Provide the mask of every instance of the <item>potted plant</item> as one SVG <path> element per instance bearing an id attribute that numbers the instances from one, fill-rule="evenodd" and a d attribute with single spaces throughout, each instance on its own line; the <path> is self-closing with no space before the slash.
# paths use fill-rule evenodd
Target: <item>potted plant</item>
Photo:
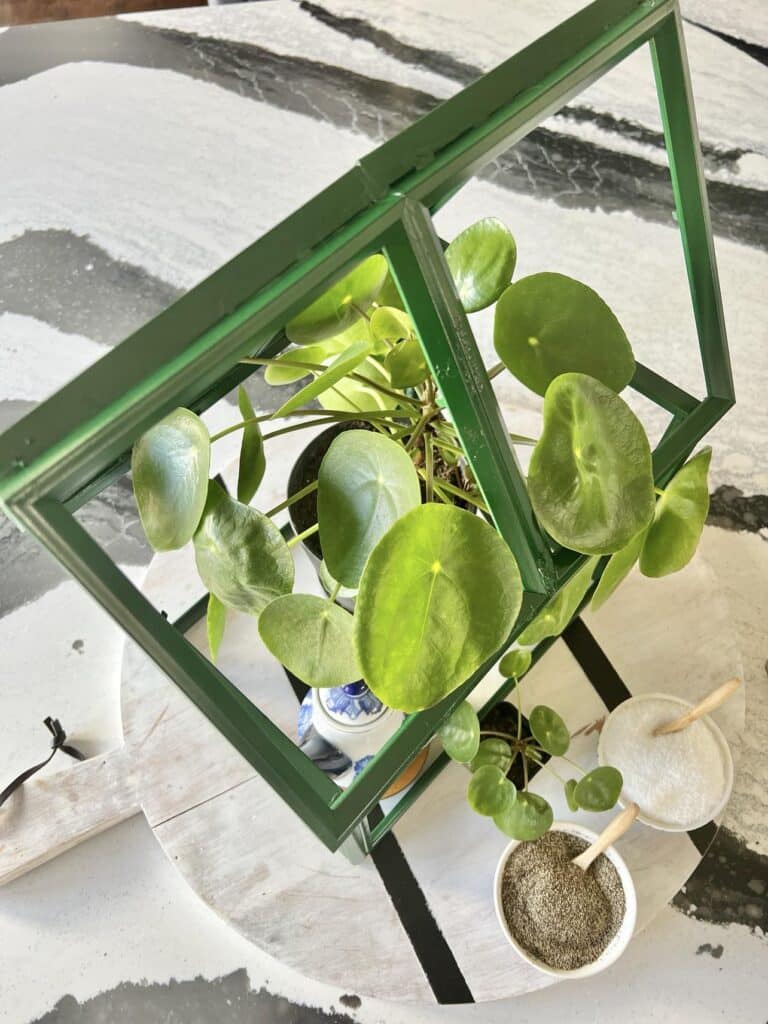
<path id="1" fill-rule="evenodd" d="M 311 687 L 334 688 L 362 680 L 385 706 L 407 713 L 435 705 L 509 644 L 524 594 L 514 555 L 486 517 L 487 511 L 383 255 L 367 258 L 284 327 L 292 346 L 274 359 L 253 359 L 271 384 L 308 381 L 273 412 L 256 416 L 244 389 L 239 390 L 240 421 L 210 437 L 202 421 L 186 408 L 174 411 L 136 442 L 132 458 L 133 487 L 146 536 L 157 551 L 193 544 L 197 568 L 209 595 L 208 632 L 211 655 L 215 659 L 230 609 L 255 616 L 264 645 L 291 671 Z M 526 646 L 560 633 L 584 599 L 601 557 L 609 556 L 592 601 L 599 606 L 639 560 L 644 574 L 659 577 L 682 568 L 694 554 L 707 512 L 709 449 L 698 453 L 662 491 L 654 488 L 649 441 L 640 422 L 619 394 L 636 370 L 631 346 L 616 316 L 589 286 L 558 273 L 538 273 L 511 283 L 516 261 L 516 242 L 505 225 L 490 217 L 470 226 L 451 242 L 445 253 L 463 308 L 470 313 L 495 305 L 494 342 L 500 360 L 488 376 L 508 371 L 543 398 L 543 430 L 538 440 L 511 435 L 511 442 L 533 446 L 528 477 L 529 498 L 540 524 L 556 543 L 590 557 L 517 639 Z M 536 709 L 531 718 L 532 739 L 489 737 L 507 743 L 509 752 L 480 743 L 480 728 L 463 705 L 441 731 L 452 755 L 474 766 L 469 801 L 514 838 L 529 838 L 545 829 L 552 816 L 540 798 L 510 784 L 502 764 L 519 757 L 524 768 L 567 746 L 567 729 L 552 709 Z M 313 457 L 316 470 L 275 507 L 261 511 L 252 505 L 265 470 L 265 445 L 276 435 L 325 425 L 336 428 Z M 565 785 L 570 805 L 612 807 L 621 787 L 619 773 L 607 767 Z M 329 596 L 294 593 L 293 545 L 317 537 Z M 231 495 L 209 477 L 211 444 L 235 430 L 242 433 L 237 494 Z M 308 500 L 317 515 L 287 541 L 274 523 L 274 515 Z M 524 656 L 515 653 L 501 668 L 519 679 L 524 673 Z M 337 601 L 343 594 L 356 599 L 343 608 Z"/>

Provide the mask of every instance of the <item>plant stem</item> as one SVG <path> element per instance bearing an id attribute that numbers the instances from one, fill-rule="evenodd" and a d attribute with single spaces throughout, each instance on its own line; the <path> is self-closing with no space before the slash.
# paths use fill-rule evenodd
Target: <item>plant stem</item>
<path id="1" fill-rule="evenodd" d="M 337 596 L 340 591 L 342 586 L 341 582 L 336 581 L 333 589 L 328 598 L 329 602 L 334 602 Z"/>
<path id="2" fill-rule="evenodd" d="M 351 308 L 357 311 L 359 315 L 365 319 L 366 321 L 370 322 L 371 317 L 362 309 L 354 303 L 350 303 Z"/>
<path id="3" fill-rule="evenodd" d="M 527 758 L 524 752 L 523 754 L 522 760 L 524 783 L 524 791 L 527 791 L 529 779 L 528 778 L 528 771 Z"/>
<path id="4" fill-rule="evenodd" d="M 566 781 L 560 775 L 550 764 L 540 760 L 537 756 L 533 756 L 533 754 L 529 754 L 531 760 L 539 766 L 539 767 L 551 772 L 564 787 L 566 785 Z"/>
<path id="5" fill-rule="evenodd" d="M 584 769 L 575 762 L 563 754 L 559 756 L 568 763 L 579 772 L 583 775 L 587 774 Z"/>
<path id="6" fill-rule="evenodd" d="M 315 480 L 300 490 L 291 495 L 286 499 L 275 507 L 264 513 L 267 517 L 272 517 L 292 504 L 316 490 L 319 482 Z"/>
<path id="7" fill-rule="evenodd" d="M 654 487 L 655 494 L 660 497 L 662 497 L 665 493 L 664 489 L 658 488 L 659 487 Z"/>
<path id="8" fill-rule="evenodd" d="M 502 362 L 497 362 L 487 371 L 488 379 L 492 380 L 502 372 L 505 368 L 505 364 Z"/>
<path id="9" fill-rule="evenodd" d="M 413 415 L 407 412 L 386 411 L 366 413 L 345 413 L 334 410 L 312 409 L 298 409 L 279 419 L 290 419 L 296 416 L 327 416 L 330 422 L 346 420 L 375 419 L 395 419 L 406 418 Z M 274 420 L 274 413 L 265 413 L 261 416 L 253 416 L 246 420 L 242 420 L 238 423 L 234 423 L 229 427 L 225 427 L 211 437 L 211 443 L 246 427 L 250 427 L 252 423 L 264 423 L 268 420 Z"/>
<path id="10" fill-rule="evenodd" d="M 537 439 L 531 438 L 527 436 L 514 433 L 509 433 L 509 437 L 513 444 L 516 444 L 530 446 L 534 446 L 538 443 Z"/>
<path id="11" fill-rule="evenodd" d="M 398 391 L 388 388 L 361 374 L 352 372 L 346 375 L 351 379 L 358 381 L 390 397 L 395 397 L 399 402 L 419 407 L 420 403 Z M 240 360 L 243 364 L 259 366 L 282 365 L 287 364 L 276 358 L 265 358 L 247 357 Z M 321 373 L 328 368 L 325 365 L 291 360 L 289 365 L 317 373 Z"/>
<path id="12" fill-rule="evenodd" d="M 434 456 L 431 437 L 426 436 L 425 441 L 425 476 L 426 484 L 425 493 L 426 503 L 433 502 L 434 473 Z"/>
<path id="13" fill-rule="evenodd" d="M 387 387 L 361 374 L 353 372 L 346 375 L 351 379 L 355 380 L 375 389 L 386 396 L 394 398 L 400 403 L 404 403 L 420 409 L 421 403 L 417 400 L 410 397 L 399 391 Z"/>
<path id="14" fill-rule="evenodd" d="M 291 547 L 302 541 L 308 537 L 318 532 L 320 524 L 317 523 L 296 535 L 287 541 L 287 546 Z"/>
<path id="15" fill-rule="evenodd" d="M 278 429 L 267 433 L 262 436 L 262 440 L 265 441 L 281 435 L 303 429 L 307 429 L 311 427 L 331 424 L 335 421 L 326 417 L 309 420 Z"/>
<path id="16" fill-rule="evenodd" d="M 515 677 L 515 686 L 517 717 L 517 740 L 520 741 L 522 732 L 522 715 L 519 678 Z"/>
<path id="17" fill-rule="evenodd" d="M 447 493 L 466 501 L 482 511 L 487 512 L 488 508 L 486 504 L 482 499 L 471 492 L 463 490 L 447 481 L 441 479 L 440 485 Z"/>
<path id="18" fill-rule="evenodd" d="M 426 427 L 434 414 L 430 409 L 423 413 L 405 447 L 405 451 L 411 451 L 418 443 Z"/>

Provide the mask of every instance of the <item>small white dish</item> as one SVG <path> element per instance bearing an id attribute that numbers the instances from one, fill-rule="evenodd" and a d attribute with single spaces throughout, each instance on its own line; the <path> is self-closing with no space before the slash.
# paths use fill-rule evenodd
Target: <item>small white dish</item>
<path id="1" fill-rule="evenodd" d="M 502 930 L 509 942 L 521 958 L 543 973 L 560 979 L 589 977 L 600 972 L 615 962 L 625 950 L 634 932 L 637 913 L 637 900 L 635 887 L 627 865 L 612 845 L 604 852 L 617 870 L 624 891 L 625 911 L 621 925 L 605 949 L 595 961 L 573 970 L 558 969 L 549 965 L 533 956 L 516 940 L 510 929 L 504 914 L 501 897 L 502 881 L 507 860 L 520 841 L 512 840 L 503 852 L 497 866 L 494 882 L 494 900 L 497 917 Z M 564 832 L 582 839 L 591 845 L 598 837 L 597 833 L 573 822 L 557 821 L 552 824 L 550 831 Z"/>
<path id="2" fill-rule="evenodd" d="M 734 780 L 734 767 L 732 755 L 726 739 L 718 725 L 708 716 L 702 716 L 698 721 L 708 728 L 722 755 L 725 780 L 723 791 L 713 796 L 711 807 L 706 814 L 683 824 L 671 823 L 644 811 L 642 806 L 632 794 L 625 781 L 625 788 L 619 798 L 619 803 L 623 808 L 629 802 L 637 802 L 639 807 L 638 821 L 658 830 L 670 832 L 682 832 L 691 831 L 706 825 L 722 813 L 730 798 Z M 611 723 L 630 706 L 638 702 L 652 700 L 665 700 L 677 705 L 669 717 L 673 718 L 690 710 L 694 705 L 673 695 L 657 692 L 635 695 L 618 705 L 605 721 L 598 742 L 598 760 L 600 765 L 612 764 L 605 754 L 606 738 L 610 731 Z M 615 767 L 622 767 L 616 763 Z"/>

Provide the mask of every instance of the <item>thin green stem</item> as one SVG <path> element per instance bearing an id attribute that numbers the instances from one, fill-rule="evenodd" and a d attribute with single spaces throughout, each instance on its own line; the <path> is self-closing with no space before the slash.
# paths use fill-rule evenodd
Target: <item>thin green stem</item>
<path id="1" fill-rule="evenodd" d="M 400 392 L 389 388 L 359 373 L 354 372 L 347 374 L 348 378 L 361 382 L 387 396 L 396 398 L 401 403 L 419 407 L 421 403 Z M 241 363 L 258 366 L 287 365 L 282 361 L 275 358 L 247 357 L 240 360 Z M 290 365 L 320 374 L 328 368 L 322 364 L 290 360 Z"/>
<path id="2" fill-rule="evenodd" d="M 545 762 L 531 753 L 529 753 L 530 759 L 540 767 L 552 773 L 564 787 L 566 785 L 566 781 L 562 777 L 549 763 Z"/>
<path id="3" fill-rule="evenodd" d="M 654 487 L 655 494 L 660 497 L 662 497 L 665 493 L 664 489 L 658 487 Z"/>
<path id="4" fill-rule="evenodd" d="M 431 410 L 427 410 L 422 415 L 408 441 L 405 446 L 405 451 L 410 451 L 415 448 L 423 433 L 434 414 Z"/>
<path id="5" fill-rule="evenodd" d="M 340 591 L 342 586 L 341 582 L 336 581 L 335 585 L 328 598 L 329 602 L 334 602 Z"/>
<path id="6" fill-rule="evenodd" d="M 271 517 L 310 494 L 317 489 L 319 481 L 315 480 L 300 490 L 291 495 L 286 499 L 275 507 L 264 513 L 267 517 Z"/>
<path id="7" fill-rule="evenodd" d="M 294 546 L 308 537 L 318 532 L 320 524 L 316 523 L 315 524 L 293 537 L 287 541 L 287 546 L 290 547 Z"/>
<path id="8" fill-rule="evenodd" d="M 365 319 L 366 321 L 370 322 L 371 318 L 364 310 L 354 303 L 350 303 L 351 308 L 357 311 L 359 315 Z"/>
<path id="9" fill-rule="evenodd" d="M 537 439 L 532 438 L 527 436 L 514 433 L 509 433 L 509 437 L 513 444 L 529 446 L 534 446 L 538 443 Z"/>
<path id="10" fill-rule="evenodd" d="M 263 435 L 262 440 L 265 441 L 292 432 L 303 429 L 307 429 L 316 426 L 324 426 L 336 422 L 328 417 L 323 417 L 316 419 L 308 420 L 297 424 L 293 424 L 267 433 Z"/>
<path id="11" fill-rule="evenodd" d="M 419 409 L 421 404 L 418 400 L 414 399 L 400 391 L 387 387 L 359 373 L 353 372 L 347 375 L 349 378 L 355 380 L 375 389 L 382 394 L 396 399 L 399 403 L 410 405 Z"/>
<path id="12" fill-rule="evenodd" d="M 523 752 L 522 760 L 524 783 L 523 791 L 527 791 L 529 781 L 528 772 L 527 758 Z"/>
<path id="13" fill-rule="evenodd" d="M 434 456 L 431 438 L 427 435 L 425 438 L 425 478 L 426 484 L 425 493 L 426 503 L 433 502 L 434 475 Z"/>
<path id="14" fill-rule="evenodd" d="M 482 511 L 487 512 L 488 508 L 485 502 L 478 496 L 471 492 L 463 490 L 459 488 L 447 481 L 441 479 L 440 485 L 446 492 L 467 502 Z"/>
<path id="15" fill-rule="evenodd" d="M 502 372 L 505 368 L 505 364 L 502 362 L 497 362 L 487 371 L 488 379 L 492 380 Z"/>
<path id="16" fill-rule="evenodd" d="M 583 775 L 587 774 L 583 768 L 564 754 L 560 755 L 561 759 L 565 761 L 573 767 Z"/>
<path id="17" fill-rule="evenodd" d="M 517 715 L 517 737 L 519 743 L 522 733 L 522 712 L 521 707 L 520 686 L 519 679 L 515 676 L 515 687 Z"/>

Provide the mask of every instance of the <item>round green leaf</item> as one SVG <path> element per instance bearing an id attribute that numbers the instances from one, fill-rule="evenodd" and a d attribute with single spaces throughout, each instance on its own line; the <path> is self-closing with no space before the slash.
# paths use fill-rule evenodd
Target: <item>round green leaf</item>
<path id="1" fill-rule="evenodd" d="M 564 792 L 569 809 L 573 812 L 577 812 L 579 810 L 579 806 L 575 796 L 575 792 L 577 785 L 577 780 L 573 779 L 568 779 L 564 785 Z"/>
<path id="2" fill-rule="evenodd" d="M 262 434 L 258 422 L 251 422 L 242 429 L 242 434 L 238 473 L 237 494 L 238 501 L 248 504 L 256 493 L 265 472 L 266 464 Z M 256 414 L 246 391 L 241 384 L 238 390 L 238 404 L 243 421 L 253 420 Z"/>
<path id="3" fill-rule="evenodd" d="M 472 772 L 485 765 L 493 765 L 500 769 L 506 776 L 513 762 L 512 750 L 508 742 L 498 737 L 492 737 L 481 741 L 477 752 L 470 765 Z"/>
<path id="4" fill-rule="evenodd" d="M 429 370 L 419 341 L 415 337 L 400 342 L 393 350 L 388 353 L 384 361 L 384 368 L 390 375 L 392 387 L 403 388 L 414 387 L 426 380 L 429 375 Z"/>
<path id="5" fill-rule="evenodd" d="M 220 645 L 223 639 L 226 623 L 226 608 L 212 592 L 208 599 L 206 620 L 207 638 L 211 660 L 215 663 Z"/>
<path id="6" fill-rule="evenodd" d="M 409 316 L 401 310 L 395 307 L 380 306 L 371 313 L 370 324 L 370 331 L 374 340 L 388 342 L 392 344 L 412 337 L 414 333 L 412 323 Z"/>
<path id="7" fill-rule="evenodd" d="M 254 509 L 231 498 L 215 481 L 211 481 L 204 513 L 194 539 L 195 556 L 198 572 L 207 589 L 228 607 L 257 615 L 274 599 L 291 591 L 294 578 L 294 565 L 290 550 L 280 532 L 270 519 Z"/>
<path id="8" fill-rule="evenodd" d="M 517 794 L 515 787 L 506 777 L 504 772 L 494 765 L 486 764 L 474 771 L 469 782 L 467 793 L 467 799 L 471 808 L 479 814 L 491 817 L 500 814 L 515 801 Z"/>
<path id="9" fill-rule="evenodd" d="M 639 533 L 624 547 L 611 556 L 600 578 L 593 594 L 590 607 L 593 612 L 598 610 L 613 593 L 630 572 L 639 557 L 647 532 L 646 528 Z"/>
<path id="10" fill-rule="evenodd" d="M 398 405 L 397 399 L 378 390 L 376 385 L 390 387 L 390 381 L 382 371 L 380 364 L 374 358 L 369 358 L 355 369 L 355 377 L 362 377 L 371 384 L 349 377 L 344 377 L 333 386 L 318 396 L 319 404 L 326 410 L 348 412 L 365 412 L 396 409 Z"/>
<path id="11" fill-rule="evenodd" d="M 131 466 L 133 488 L 142 525 L 148 541 L 157 552 L 183 547 L 193 536 L 205 507 L 210 463 L 210 439 L 206 427 L 196 415 L 187 409 L 178 408 L 145 433 L 133 446 Z"/>
<path id="12" fill-rule="evenodd" d="M 531 841 L 537 839 L 549 829 L 553 821 L 553 811 L 548 802 L 541 796 L 526 791 L 518 793 L 515 801 L 503 809 L 501 813 L 494 816 L 495 825 L 505 834 L 516 840 Z"/>
<path id="13" fill-rule="evenodd" d="M 597 556 L 587 560 L 584 564 L 561 589 L 558 593 L 541 611 L 518 637 L 518 643 L 525 645 L 535 645 L 548 636 L 559 636 L 572 619 L 591 583 L 593 573 L 598 561 Z"/>
<path id="14" fill-rule="evenodd" d="M 499 663 L 499 672 L 506 678 L 514 678 L 519 679 L 527 672 L 530 667 L 532 659 L 532 654 L 530 650 L 516 649 L 507 652 L 502 658 Z"/>
<path id="15" fill-rule="evenodd" d="M 402 446 L 384 435 L 364 430 L 348 430 L 336 437 L 323 459 L 319 470 L 317 506 L 320 535 L 324 558 L 331 575 L 345 586 L 353 588 L 358 586 L 368 556 L 381 538 L 400 517 L 421 503 L 421 495 L 418 475 L 410 458 Z"/>
<path id="16" fill-rule="evenodd" d="M 566 753 L 570 744 L 570 735 L 562 718 L 552 709 L 543 705 L 538 705 L 532 709 L 529 718 L 529 725 L 533 736 L 539 745 L 548 753 L 553 756 L 561 756 Z"/>
<path id="17" fill-rule="evenodd" d="M 348 684 L 361 679 L 354 648 L 352 615 L 331 600 L 312 595 L 288 594 L 271 602 L 259 616 L 258 627 L 261 638 L 271 653 L 292 673 L 310 687 L 334 687 Z"/>
<path id="18" fill-rule="evenodd" d="M 364 341 L 360 341 L 351 345 L 332 360 L 328 367 L 291 397 L 273 414 L 274 418 L 284 417 L 295 411 L 331 388 L 365 361 L 371 352 L 371 343 Z"/>
<path id="19" fill-rule="evenodd" d="M 601 766 L 587 773 L 576 785 L 573 792 L 574 799 L 582 809 L 595 812 L 604 811 L 614 807 L 620 795 L 623 783 L 622 774 L 616 769 L 609 766 Z"/>
<path id="20" fill-rule="evenodd" d="M 367 340 L 367 323 L 361 319 L 350 331 L 318 343 L 288 350 L 276 357 L 278 362 L 265 368 L 264 379 L 270 386 L 278 386 L 295 382 L 311 374 L 313 370 L 294 365 L 298 363 L 321 365 L 342 351 L 354 341 Z M 346 335 L 353 332 L 361 336 L 346 340 Z M 359 332 L 359 325 L 364 329 Z"/>
<path id="21" fill-rule="evenodd" d="M 480 739 L 480 726 L 477 714 L 468 702 L 464 701 L 455 710 L 437 732 L 437 736 L 441 741 L 445 751 L 451 759 L 463 763 L 469 763 L 474 758 L 478 751 Z"/>
<path id="22" fill-rule="evenodd" d="M 432 706 L 479 670 L 507 640 L 522 603 L 522 586 L 516 561 L 505 541 L 480 517 L 452 506 L 431 503 L 416 508 L 397 521 L 372 551 L 361 579 L 356 609 L 356 643 L 365 681 L 384 703 L 402 711 L 415 711 Z"/>
<path id="23" fill-rule="evenodd" d="M 287 324 L 285 330 L 289 339 L 297 344 L 303 345 L 338 335 L 361 316 L 359 310 L 366 311 L 382 289 L 388 273 L 386 258 L 378 254 L 366 259 Z"/>
<path id="24" fill-rule="evenodd" d="M 650 522 L 654 511 L 654 491 L 650 447 L 642 425 L 624 401 L 606 386 L 593 378 L 577 373 L 566 373 L 556 378 L 548 388 L 544 403 L 544 429 L 531 457 L 528 480 L 530 498 L 539 522 L 559 544 L 587 554 L 608 554 L 621 549 Z"/>
<path id="25" fill-rule="evenodd" d="M 516 246 L 514 238 L 508 228 L 496 218 L 489 217 L 472 224 L 455 238 L 444 252 L 465 312 L 474 312 L 487 307 L 497 300 L 511 280 L 516 262 Z"/>
<path id="26" fill-rule="evenodd" d="M 667 486 L 656 504 L 655 515 L 644 542 L 640 556 L 640 571 L 648 577 L 661 577 L 680 570 L 692 559 L 698 545 L 709 508 L 708 470 L 711 458 L 711 449 L 706 447 L 681 468 Z"/>
<path id="27" fill-rule="evenodd" d="M 540 273 L 524 278 L 507 288 L 499 301 L 495 311 L 494 342 L 498 355 L 508 369 L 524 384 L 538 394 L 544 395 L 553 380 L 563 373 L 578 372 L 596 378 L 616 393 L 625 387 L 634 375 L 635 363 L 630 344 L 616 317 L 599 295 L 586 285 L 569 277 L 554 273 Z"/>

